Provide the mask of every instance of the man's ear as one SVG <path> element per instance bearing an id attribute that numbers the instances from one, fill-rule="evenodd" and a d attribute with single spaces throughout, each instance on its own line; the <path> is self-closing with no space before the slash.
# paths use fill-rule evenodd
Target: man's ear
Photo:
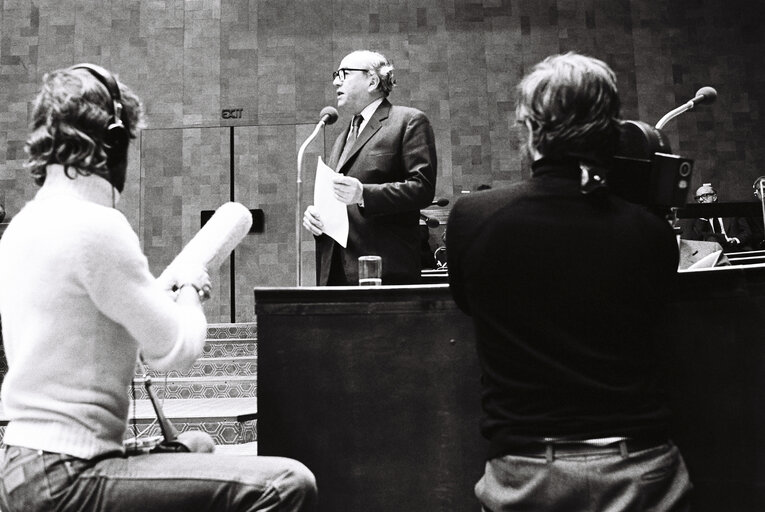
<path id="1" fill-rule="evenodd" d="M 537 149 L 534 144 L 534 124 L 530 119 L 526 119 L 524 123 L 527 130 L 526 151 L 527 149 L 528 154 L 532 161 L 535 161 L 541 158 L 542 156 Z"/>
<path id="2" fill-rule="evenodd" d="M 375 73 L 370 73 L 370 78 L 368 84 L 368 91 L 370 92 L 374 92 L 378 88 L 380 81 L 380 80 L 379 76 Z"/>

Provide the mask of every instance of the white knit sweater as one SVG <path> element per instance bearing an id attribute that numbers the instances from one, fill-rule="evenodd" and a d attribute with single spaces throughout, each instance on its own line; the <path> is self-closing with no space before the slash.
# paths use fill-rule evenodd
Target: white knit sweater
<path id="1" fill-rule="evenodd" d="M 14 217 L 0 240 L 0 313 L 9 368 L 2 387 L 2 401 L 9 423 L 3 441 L 10 444 L 86 458 L 121 449 L 129 410 L 128 392 L 139 348 L 154 368 L 162 369 L 187 367 L 202 353 L 207 325 L 201 307 L 178 304 L 154 281 L 138 240 L 124 216 L 112 206 L 117 195 L 106 180 L 95 175 L 67 179 L 61 166 L 49 166 L 46 181 L 35 197 Z"/>

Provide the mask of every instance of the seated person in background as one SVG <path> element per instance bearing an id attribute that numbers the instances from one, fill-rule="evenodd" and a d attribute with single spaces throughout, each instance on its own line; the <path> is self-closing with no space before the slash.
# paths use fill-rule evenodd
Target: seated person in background
<path id="1" fill-rule="evenodd" d="M 32 109 L 32 130 L 26 145 L 31 173 L 40 190 L 13 219 L 0 240 L 0 315 L 9 370 L 2 386 L 2 401 L 8 421 L 0 454 L 0 501 L 3 512 L 74 510 L 166 512 L 199 511 L 311 511 L 316 495 L 314 475 L 302 464 L 287 458 L 203 453 L 153 453 L 127 456 L 123 447 L 130 406 L 128 392 L 139 352 L 156 370 L 185 369 L 204 351 L 207 324 L 201 301 L 209 296 L 210 280 L 202 264 L 181 264 L 161 282 L 152 276 L 137 237 L 124 215 L 115 206 L 125 185 L 129 144 L 143 124 L 142 106 L 137 96 L 104 68 L 82 65 L 47 73 Z"/>
<path id="2" fill-rule="evenodd" d="M 710 241 L 719 243 L 725 252 L 731 252 L 751 250 L 749 243 L 751 235 L 749 226 L 745 218 L 731 217 L 696 218 L 691 225 L 690 231 L 683 237 L 690 240 Z M 695 198 L 699 203 L 708 204 L 717 203 L 718 199 L 717 193 L 710 183 L 705 183 L 696 190 Z"/>

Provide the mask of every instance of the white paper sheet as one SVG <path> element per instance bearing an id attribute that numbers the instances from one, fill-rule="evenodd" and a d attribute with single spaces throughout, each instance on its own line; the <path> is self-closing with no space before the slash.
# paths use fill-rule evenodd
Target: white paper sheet
<path id="1" fill-rule="evenodd" d="M 335 172 L 323 162 L 320 156 L 317 163 L 314 191 L 314 205 L 317 210 L 324 227 L 324 233 L 336 240 L 344 249 L 347 245 L 349 226 L 347 210 L 347 205 L 337 200 L 334 196 L 332 178 Z"/>

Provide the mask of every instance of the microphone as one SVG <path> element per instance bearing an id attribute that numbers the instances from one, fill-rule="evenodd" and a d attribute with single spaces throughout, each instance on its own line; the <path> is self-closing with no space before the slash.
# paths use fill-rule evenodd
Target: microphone
<path id="1" fill-rule="evenodd" d="M 439 226 L 440 224 L 439 220 L 431 217 L 429 217 L 421 213 L 420 214 L 420 218 L 424 221 L 428 228 L 435 228 Z"/>
<path id="2" fill-rule="evenodd" d="M 157 279 L 161 283 L 167 288 L 176 283 L 174 269 L 179 265 L 183 266 L 185 261 L 202 265 L 210 272 L 216 271 L 248 233 L 252 223 L 252 216 L 245 206 L 236 202 L 227 202 L 220 206 L 205 224 L 183 248 Z"/>
<path id="3" fill-rule="evenodd" d="M 445 198 L 439 198 L 431 202 L 432 207 L 433 206 L 438 206 L 443 207 L 448 205 L 449 204 L 449 200 Z"/>
<path id="4" fill-rule="evenodd" d="M 696 95 L 691 101 L 696 105 L 704 103 L 714 103 L 717 97 L 717 92 L 713 87 L 706 86 L 699 89 L 696 93 Z"/>
<path id="5" fill-rule="evenodd" d="M 297 287 L 301 287 L 302 265 L 301 237 L 302 225 L 302 167 L 304 154 L 307 147 L 317 136 L 320 130 L 326 125 L 330 125 L 337 121 L 338 117 L 338 112 L 334 107 L 326 106 L 320 112 L 320 119 L 313 131 L 303 143 L 299 149 L 297 159 L 296 193 L 295 214 L 295 243 L 296 265 L 296 275 Z"/>
<path id="6" fill-rule="evenodd" d="M 717 97 L 717 93 L 715 89 L 706 85 L 698 90 L 695 97 L 684 104 L 674 109 L 666 114 L 656 123 L 655 127 L 659 129 L 663 128 L 670 120 L 691 109 L 698 104 L 709 103 L 713 103 Z"/>
<path id="7" fill-rule="evenodd" d="M 320 115 L 320 119 L 319 123 L 325 125 L 330 125 L 337 121 L 338 117 L 338 112 L 335 108 L 330 106 L 326 106 L 321 110 Z"/>

